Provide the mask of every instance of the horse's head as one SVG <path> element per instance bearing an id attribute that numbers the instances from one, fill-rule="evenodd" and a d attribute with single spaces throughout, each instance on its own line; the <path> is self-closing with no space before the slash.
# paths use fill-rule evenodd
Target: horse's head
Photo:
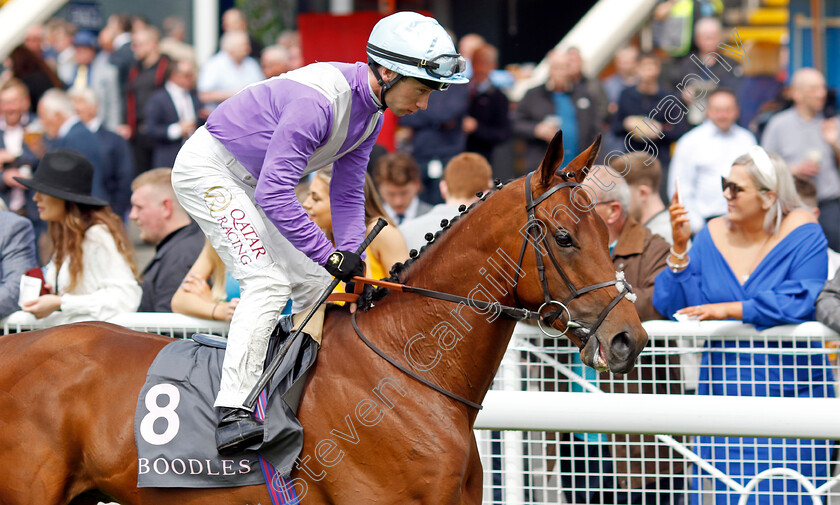
<path id="1" fill-rule="evenodd" d="M 636 358 L 646 344 L 647 335 L 641 324 L 622 275 L 617 274 L 608 250 L 608 235 L 606 226 L 594 210 L 596 204 L 594 194 L 581 184 L 592 166 L 600 145 L 600 137 L 561 171 L 557 170 L 563 159 L 562 135 L 559 131 L 552 141 L 538 170 L 526 177 L 522 201 L 528 213 L 528 222 L 521 231 L 525 239 L 520 255 L 522 277 L 517 284 L 516 295 L 522 305 L 539 309 L 543 331 L 552 331 L 548 326 L 565 334 L 579 347 L 582 362 L 596 369 L 624 373 L 632 369 Z"/>

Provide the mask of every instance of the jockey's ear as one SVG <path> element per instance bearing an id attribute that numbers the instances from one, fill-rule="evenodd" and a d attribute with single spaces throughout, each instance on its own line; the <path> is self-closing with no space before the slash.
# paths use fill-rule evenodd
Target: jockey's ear
<path id="1" fill-rule="evenodd" d="M 544 157 L 538 170 L 539 180 L 541 186 L 546 187 L 550 186 L 551 181 L 557 169 L 563 161 L 564 155 L 564 149 L 562 139 L 562 130 L 558 130 L 549 144 L 548 148 Z"/>
<path id="2" fill-rule="evenodd" d="M 565 172 L 574 172 L 574 180 L 579 183 L 582 183 L 593 166 L 601 144 L 601 136 L 599 133 L 595 140 L 590 147 L 583 151 L 568 164 L 564 169 Z"/>

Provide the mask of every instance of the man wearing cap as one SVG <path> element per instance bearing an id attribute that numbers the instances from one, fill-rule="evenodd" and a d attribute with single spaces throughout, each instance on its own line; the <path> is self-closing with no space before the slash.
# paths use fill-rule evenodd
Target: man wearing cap
<path id="1" fill-rule="evenodd" d="M 98 102 L 97 119 L 109 129 L 114 130 L 119 126 L 121 109 L 119 91 L 118 72 L 116 67 L 103 58 L 96 58 L 98 50 L 98 39 L 93 33 L 86 31 L 80 31 L 74 37 L 76 71 L 73 79 L 68 84 L 71 89 L 79 89 L 92 88 L 96 94 Z"/>
<path id="2" fill-rule="evenodd" d="M 171 180 L 182 205 L 198 223 L 242 289 L 242 297 L 231 323 L 219 394 L 214 405 L 222 410 L 216 436 L 217 448 L 223 453 L 243 449 L 262 439 L 262 426 L 242 404 L 260 377 L 269 336 L 284 305 L 291 297 L 295 313 L 314 304 L 330 282 L 330 273 L 345 282 L 364 271 L 361 257 L 354 252 L 364 238 L 364 181 L 369 155 L 382 124 L 382 113 L 388 106 L 397 117 L 427 108 L 430 92 L 445 89 L 451 84 L 464 83 L 465 60 L 457 54 L 452 40 L 436 20 L 411 12 L 399 12 L 377 22 L 367 44 L 368 63 L 315 63 L 248 87 L 222 103 L 179 151 Z M 330 190 L 335 246 L 307 217 L 293 190 L 301 177 L 332 163 L 333 177 Z"/>

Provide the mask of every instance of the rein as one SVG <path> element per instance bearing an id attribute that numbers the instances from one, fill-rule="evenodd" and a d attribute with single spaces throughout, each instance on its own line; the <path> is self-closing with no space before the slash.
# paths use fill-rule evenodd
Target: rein
<path id="1" fill-rule="evenodd" d="M 386 361 L 407 375 L 427 386 L 442 394 L 477 410 L 481 410 L 483 406 L 469 400 L 449 391 L 426 379 L 420 376 L 406 367 L 397 362 L 385 353 L 366 338 L 357 325 L 356 316 L 355 311 L 351 317 L 352 326 L 362 341 L 378 355 Z"/>
<path id="2" fill-rule="evenodd" d="M 389 289 L 399 292 L 416 294 L 426 297 L 466 305 L 483 310 L 495 308 L 501 313 L 516 320 L 536 320 L 541 331 L 546 335 L 553 338 L 563 337 L 570 329 L 578 329 L 583 334 L 581 348 L 587 344 L 590 335 L 594 334 L 614 307 L 625 297 L 632 302 L 636 301 L 631 285 L 624 280 L 623 272 L 616 272 L 616 279 L 598 283 L 577 289 L 568 277 L 549 246 L 546 235 L 540 232 L 548 229 L 545 223 L 536 217 L 536 207 L 560 189 L 579 187 L 579 183 L 568 180 L 574 173 L 559 172 L 564 181 L 553 186 L 534 199 L 531 193 L 531 172 L 525 177 L 526 211 L 528 215 L 527 230 L 528 235 L 523 240 L 512 288 L 514 300 L 520 305 L 516 292 L 521 269 L 528 243 L 533 240 L 538 271 L 545 301 L 537 311 L 485 301 L 398 283 L 361 277 L 354 277 L 354 293 L 334 293 L 328 297 L 327 301 L 357 302 L 365 284 Z M 610 286 L 616 286 L 618 294 L 602 311 L 593 325 L 588 328 L 572 319 L 568 306 L 571 301 L 587 293 Z M 475 409 L 480 410 L 482 406 L 447 390 L 422 377 L 396 361 L 378 348 L 365 337 L 357 325 L 355 312 L 351 318 L 353 327 L 360 339 L 379 356 L 407 375 L 442 394 Z M 552 299 L 545 271 L 545 264 L 537 244 L 542 245 L 555 269 L 564 281 L 570 295 L 562 302 Z M 559 334 L 549 333 L 542 325 L 551 326 L 565 312 L 567 316 L 566 330 Z M 559 307 L 543 315 L 542 309 L 553 306 Z"/>

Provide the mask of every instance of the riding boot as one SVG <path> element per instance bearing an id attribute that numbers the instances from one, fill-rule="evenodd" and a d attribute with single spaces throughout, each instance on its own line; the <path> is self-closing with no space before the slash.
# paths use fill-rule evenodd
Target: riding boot
<path id="1" fill-rule="evenodd" d="M 218 453 L 222 455 L 227 455 L 240 452 L 249 446 L 262 439 L 264 428 L 262 422 L 255 420 L 250 411 L 240 408 L 221 408 L 221 419 L 215 433 Z"/>

